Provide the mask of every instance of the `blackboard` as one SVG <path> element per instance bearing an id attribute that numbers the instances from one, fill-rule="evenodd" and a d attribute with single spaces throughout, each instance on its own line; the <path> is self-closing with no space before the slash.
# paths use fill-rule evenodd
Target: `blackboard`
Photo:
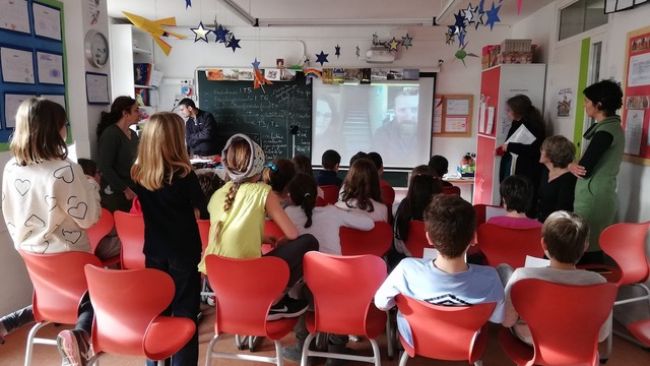
<path id="1" fill-rule="evenodd" d="M 293 81 L 274 81 L 272 85 L 265 85 L 263 89 L 253 89 L 253 81 L 229 81 L 225 80 L 215 81 L 208 80 L 204 70 L 197 70 L 198 100 L 200 109 L 211 112 L 217 121 L 218 137 L 218 146 L 223 147 L 230 136 L 237 133 L 244 133 L 260 144 L 266 155 L 267 160 L 292 157 L 292 136 L 290 132 L 290 125 L 297 125 L 299 129 L 296 138 L 296 154 L 311 156 L 312 87 L 306 83 L 304 75 L 300 72 Z"/>

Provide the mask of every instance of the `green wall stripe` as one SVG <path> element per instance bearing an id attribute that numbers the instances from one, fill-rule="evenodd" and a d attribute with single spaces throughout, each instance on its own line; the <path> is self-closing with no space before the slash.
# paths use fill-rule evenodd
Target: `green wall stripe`
<path id="1" fill-rule="evenodd" d="M 576 107 L 574 131 L 574 143 L 577 147 L 576 152 L 576 156 L 579 157 L 581 153 L 581 148 L 584 120 L 584 99 L 582 96 L 582 92 L 587 86 L 589 63 L 591 40 L 589 37 L 582 40 L 581 46 L 580 63 L 578 86 L 576 93 Z"/>

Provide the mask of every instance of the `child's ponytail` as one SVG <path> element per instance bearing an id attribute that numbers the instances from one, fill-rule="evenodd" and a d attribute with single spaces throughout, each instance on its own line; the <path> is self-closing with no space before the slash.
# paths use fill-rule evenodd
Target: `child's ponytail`
<path id="1" fill-rule="evenodd" d="M 240 186 L 240 183 L 233 183 L 228 192 L 224 203 L 224 212 L 228 212 L 232 206 L 238 190 Z"/>
<path id="2" fill-rule="evenodd" d="M 316 183 L 313 177 L 305 174 L 298 174 L 289 182 L 288 186 L 289 194 L 291 199 L 294 204 L 301 207 L 307 218 L 304 228 L 308 228 L 312 226 L 312 218 L 313 212 L 316 202 L 316 198 L 317 192 Z"/>

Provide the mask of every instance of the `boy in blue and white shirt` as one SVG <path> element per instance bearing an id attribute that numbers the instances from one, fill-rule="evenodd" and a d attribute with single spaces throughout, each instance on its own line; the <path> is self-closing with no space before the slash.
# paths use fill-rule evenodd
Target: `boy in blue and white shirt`
<path id="1" fill-rule="evenodd" d="M 451 306 L 465 306 L 496 301 L 497 305 L 489 321 L 496 323 L 502 323 L 504 315 L 504 289 L 496 270 L 491 267 L 469 264 L 465 260 L 467 250 L 474 235 L 476 221 L 475 212 L 471 204 L 454 195 L 436 195 L 426 210 L 424 216 L 426 235 L 430 245 L 434 245 L 439 253 L 436 259 L 407 258 L 401 261 L 377 291 L 374 300 L 377 307 L 382 310 L 387 310 L 395 306 L 395 296 L 401 294 L 436 305 Z M 405 318 L 398 312 L 397 321 L 399 332 L 409 344 L 413 344 L 410 328 Z"/>

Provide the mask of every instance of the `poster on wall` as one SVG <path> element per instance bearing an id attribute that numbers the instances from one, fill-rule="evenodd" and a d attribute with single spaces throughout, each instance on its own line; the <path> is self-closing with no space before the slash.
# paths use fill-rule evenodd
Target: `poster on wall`
<path id="1" fill-rule="evenodd" d="M 557 103 L 556 105 L 557 117 L 569 117 L 570 115 L 573 102 L 573 92 L 572 88 L 563 88 L 558 91 L 557 96 Z"/>
<path id="2" fill-rule="evenodd" d="M 622 117 L 625 134 L 625 148 L 626 160 L 642 164 L 650 165 L 650 87 L 650 26 L 628 33 L 626 43 L 626 66 Z"/>
<path id="3" fill-rule="evenodd" d="M 23 33 L 30 33 L 30 27 L 28 11 L 28 4 L 26 1 L 8 0 L 0 0 L 0 28 Z"/>
<path id="4" fill-rule="evenodd" d="M 33 84 L 35 81 L 33 63 L 33 53 L 34 52 L 4 47 L 0 48 L 0 60 L 2 76 L 2 81 L 6 83 L 18 83 Z"/>

